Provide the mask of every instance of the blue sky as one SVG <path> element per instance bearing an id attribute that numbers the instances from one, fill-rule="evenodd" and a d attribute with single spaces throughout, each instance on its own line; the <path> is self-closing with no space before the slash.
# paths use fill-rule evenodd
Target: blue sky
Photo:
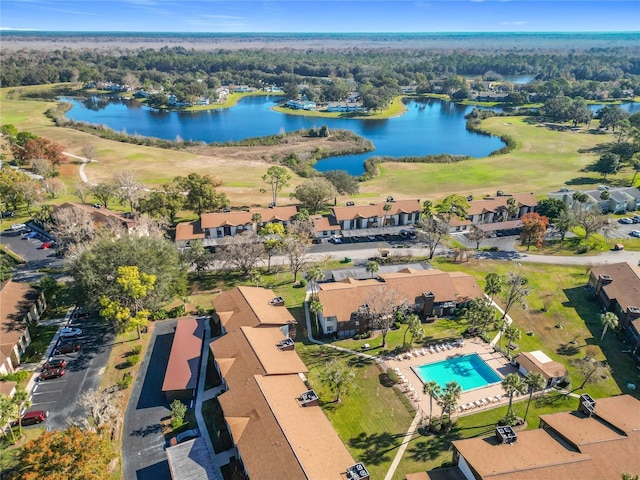
<path id="1" fill-rule="evenodd" d="M 219 1 L 201 0 L 2 0 L 0 15 L 0 28 L 67 31 L 227 32 L 525 32 L 562 31 L 640 31 L 640 0 L 555 0 L 551 1 L 535 0 L 302 0 L 295 1 L 279 0 L 225 0 Z"/>

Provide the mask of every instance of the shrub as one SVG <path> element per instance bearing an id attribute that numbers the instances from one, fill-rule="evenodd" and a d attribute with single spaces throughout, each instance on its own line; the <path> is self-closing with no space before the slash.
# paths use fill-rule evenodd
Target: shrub
<path id="1" fill-rule="evenodd" d="M 185 307 L 184 305 L 180 305 L 176 307 L 175 307 L 168 312 L 168 318 L 177 318 L 183 316 L 185 313 Z"/>
<path id="2" fill-rule="evenodd" d="M 173 429 L 178 428 L 184 424 L 184 418 L 186 414 L 187 408 L 181 401 L 176 399 L 170 404 L 172 418 L 171 423 Z"/>
<path id="3" fill-rule="evenodd" d="M 301 287 L 305 287 L 307 285 L 307 281 L 304 279 L 300 279 L 299 284 Z"/>
<path id="4" fill-rule="evenodd" d="M 138 355 L 141 353 L 142 347 L 141 345 L 135 345 L 131 350 L 131 354 L 134 355 Z"/>
<path id="5" fill-rule="evenodd" d="M 31 376 L 31 372 L 24 370 L 19 371 L 3 375 L 0 375 L 0 381 L 13 381 L 19 383 L 26 380 Z"/>
<path id="6" fill-rule="evenodd" d="M 579 245 L 576 250 L 576 253 L 580 254 L 584 254 L 588 252 L 590 249 L 591 248 L 587 245 Z"/>
<path id="7" fill-rule="evenodd" d="M 133 376 L 129 373 L 124 373 L 123 378 L 117 381 L 117 386 L 120 390 L 124 390 L 128 388 L 131 384 L 133 380 Z"/>
<path id="8" fill-rule="evenodd" d="M 159 320 L 163 320 L 168 318 L 168 313 L 165 308 L 161 308 L 151 314 L 150 319 L 153 321 Z"/>
<path id="9" fill-rule="evenodd" d="M 396 372 L 391 368 L 388 368 L 386 372 L 387 376 L 391 382 L 392 381 L 395 385 L 395 383 L 398 383 L 398 377 Z"/>
<path id="10" fill-rule="evenodd" d="M 139 360 L 139 355 L 129 355 L 126 360 L 127 366 L 131 367 L 137 364 Z"/>

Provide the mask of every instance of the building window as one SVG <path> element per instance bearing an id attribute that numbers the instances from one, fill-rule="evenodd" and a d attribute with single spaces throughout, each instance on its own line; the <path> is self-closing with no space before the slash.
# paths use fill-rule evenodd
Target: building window
<path id="1" fill-rule="evenodd" d="M 326 329 L 327 333 L 329 333 L 333 332 L 333 326 L 327 326 Z"/>

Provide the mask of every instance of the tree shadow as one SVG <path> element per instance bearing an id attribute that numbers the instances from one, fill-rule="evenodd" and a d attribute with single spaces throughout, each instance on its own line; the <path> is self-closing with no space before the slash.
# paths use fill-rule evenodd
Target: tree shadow
<path id="1" fill-rule="evenodd" d="M 368 435 L 363 432 L 356 437 L 349 440 L 349 447 L 365 451 L 357 457 L 364 463 L 372 465 L 379 465 L 391 460 L 389 453 L 398 448 L 406 436 L 404 433 L 398 434 L 392 434 L 388 432 L 377 433 Z"/>
<path id="2" fill-rule="evenodd" d="M 565 356 L 573 356 L 579 353 L 581 347 L 576 344 L 568 344 L 564 343 L 556 350 L 558 354 Z"/>
<path id="3" fill-rule="evenodd" d="M 428 437 L 417 441 L 407 448 L 407 453 L 412 460 L 419 462 L 423 462 L 434 459 L 440 456 L 443 452 L 451 450 L 451 444 L 453 440 L 456 440 L 461 438 L 459 431 L 455 426 L 449 433 L 440 435 L 431 435 Z M 488 432 L 493 431 L 494 426 L 492 425 Z M 484 431 L 481 435 L 485 435 Z"/>
<path id="4" fill-rule="evenodd" d="M 564 183 L 567 185 L 592 185 L 601 183 L 601 179 L 593 177 L 576 177 Z"/>
<path id="5" fill-rule="evenodd" d="M 391 379 L 387 373 L 382 373 L 378 375 L 380 385 L 381 385 L 387 388 L 393 387 L 396 383 L 396 382 Z"/>
<path id="6" fill-rule="evenodd" d="M 146 427 L 133 430 L 129 434 L 130 436 L 145 437 L 159 433 L 162 431 L 162 426 L 159 422 L 155 424 L 147 425 Z"/>

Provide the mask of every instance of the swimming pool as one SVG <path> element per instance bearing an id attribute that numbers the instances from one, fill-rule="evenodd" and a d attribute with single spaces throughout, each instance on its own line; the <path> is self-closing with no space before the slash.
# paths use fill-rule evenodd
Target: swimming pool
<path id="1" fill-rule="evenodd" d="M 501 378 L 485 361 L 480 358 L 478 354 L 474 353 L 458 357 L 454 357 L 441 361 L 414 367 L 413 370 L 424 383 L 434 380 L 444 389 L 446 382 L 455 381 L 461 386 L 463 392 L 500 382 Z"/>

